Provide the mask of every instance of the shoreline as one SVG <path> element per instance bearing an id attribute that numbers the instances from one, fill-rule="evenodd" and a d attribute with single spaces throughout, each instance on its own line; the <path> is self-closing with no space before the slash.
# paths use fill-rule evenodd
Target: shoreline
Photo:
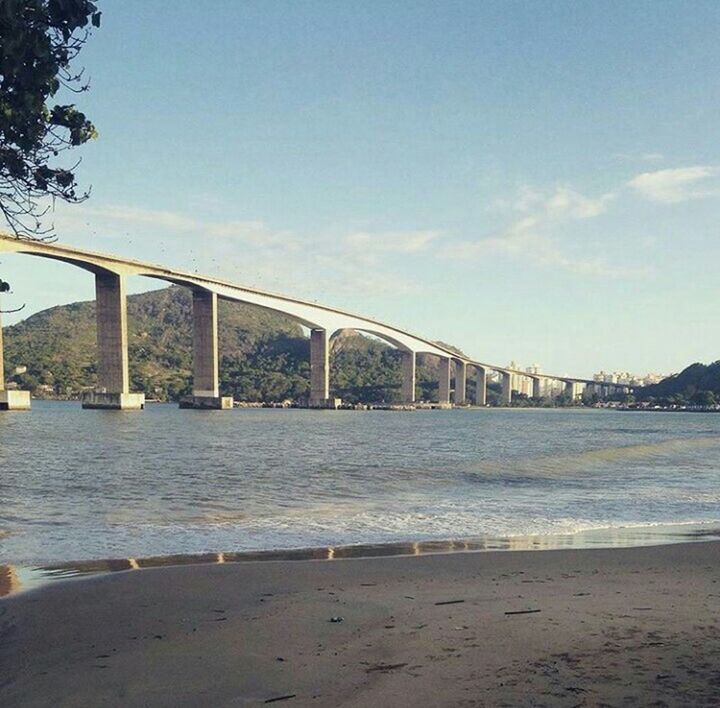
<path id="1" fill-rule="evenodd" d="M 410 557 L 357 558 L 350 562 L 284 561 L 166 567 L 95 576 L 78 583 L 59 583 L 0 601 L 0 703 L 4 706 L 122 706 L 260 705 L 278 701 L 295 706 L 415 706 L 421 696 L 426 705 L 638 705 L 656 702 L 671 705 L 713 704 L 720 701 L 718 609 L 720 605 L 720 541 L 625 548 L 435 554 Z"/>
<path id="2" fill-rule="evenodd" d="M 507 536 L 490 536 L 465 539 L 405 541 L 252 550 L 165 554 L 124 558 L 100 558 L 41 564 L 36 566 L 0 564 L 0 603 L 4 597 L 37 590 L 62 581 L 76 580 L 119 572 L 179 566 L 264 562 L 333 561 L 387 557 L 399 558 L 412 556 L 502 552 L 638 548 L 720 540 L 720 521 L 714 522 L 695 522 L 594 528 L 568 533 Z"/>

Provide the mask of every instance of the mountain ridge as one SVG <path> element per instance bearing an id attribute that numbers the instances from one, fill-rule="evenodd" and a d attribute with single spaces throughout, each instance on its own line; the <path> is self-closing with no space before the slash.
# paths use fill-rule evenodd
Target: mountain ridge
<path id="1" fill-rule="evenodd" d="M 218 308 L 218 322 L 221 394 L 234 396 L 238 401 L 301 401 L 309 393 L 309 341 L 302 327 L 288 316 L 251 305 L 220 300 Z M 74 398 L 97 384 L 95 308 L 94 300 L 52 307 L 4 329 L 6 376 L 18 386 L 31 390 L 36 397 Z M 190 291 L 178 285 L 128 296 L 128 348 L 131 390 L 145 393 L 147 397 L 162 400 L 177 400 L 192 390 L 192 305 Z M 349 402 L 398 403 L 400 386 L 400 360 L 397 351 L 375 338 L 368 338 L 351 331 L 344 331 L 331 340 L 331 390 Z M 419 355 L 417 371 L 418 395 L 428 401 L 437 392 L 437 364 L 432 358 Z"/>

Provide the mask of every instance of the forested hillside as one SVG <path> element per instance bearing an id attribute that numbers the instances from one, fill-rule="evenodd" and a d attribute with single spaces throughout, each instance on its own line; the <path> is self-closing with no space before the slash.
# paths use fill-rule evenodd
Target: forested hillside
<path id="1" fill-rule="evenodd" d="M 713 405 L 720 397 L 720 360 L 708 365 L 697 363 L 692 364 L 679 373 L 669 377 L 656 384 L 644 387 L 635 394 L 639 400 L 652 401 L 662 405 L 685 405 L 689 404 L 700 405 Z"/>
<path id="2" fill-rule="evenodd" d="M 309 391 L 309 341 L 299 325 L 285 316 L 238 303 L 219 302 L 219 332 L 221 364 L 221 392 L 242 401 L 264 401 L 301 400 Z M 95 302 L 83 302 L 51 308 L 4 330 L 6 374 L 9 379 L 41 396 L 73 397 L 96 384 Z M 132 389 L 162 400 L 175 400 L 190 391 L 192 383 L 191 298 L 188 289 L 174 287 L 128 297 L 129 356 Z M 398 401 L 400 381 L 399 357 L 393 349 L 376 340 L 349 333 L 342 333 L 331 342 L 331 387 L 334 394 L 350 402 L 392 403 Z M 419 357 L 417 376 L 419 398 L 428 400 L 437 395 L 437 366 L 432 358 Z M 17 367 L 28 367 L 24 373 L 13 373 Z"/>

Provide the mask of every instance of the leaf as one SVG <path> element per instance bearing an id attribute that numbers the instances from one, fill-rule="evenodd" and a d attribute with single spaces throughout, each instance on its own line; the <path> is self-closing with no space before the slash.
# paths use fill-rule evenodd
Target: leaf
<path id="1" fill-rule="evenodd" d="M 43 209 L 36 200 L 50 192 L 53 197 L 72 202 L 82 200 L 75 192 L 74 168 L 56 171 L 51 163 L 63 153 L 96 137 L 98 132 L 86 116 L 72 105 L 49 106 L 47 101 L 66 86 L 77 94 L 87 89 L 82 70 L 70 66 L 85 44 L 88 34 L 85 30 L 89 25 L 100 27 L 101 15 L 95 3 L 88 0 L 0 0 L 0 43 L 2 91 L 0 97 L 0 204 L 3 216 L 15 233 L 31 237 L 43 234 L 41 220 Z"/>

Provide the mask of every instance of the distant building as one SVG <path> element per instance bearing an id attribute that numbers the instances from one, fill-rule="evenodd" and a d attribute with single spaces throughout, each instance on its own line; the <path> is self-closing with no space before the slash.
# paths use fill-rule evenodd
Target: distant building
<path id="1" fill-rule="evenodd" d="M 523 368 L 513 360 L 508 368 L 513 370 L 526 372 L 528 376 L 520 374 L 511 374 L 511 389 L 529 397 L 533 397 L 533 380 L 532 376 L 537 376 L 542 374 L 542 367 L 538 364 Z M 540 397 L 553 396 L 553 383 L 551 379 L 539 378 L 540 392 Z"/>
<path id="2" fill-rule="evenodd" d="M 665 378 L 666 375 L 655 373 L 650 373 L 643 375 L 634 374 L 627 372 L 609 372 L 601 371 L 593 374 L 593 380 L 600 383 L 619 384 L 641 387 L 657 383 Z"/>
<path id="3" fill-rule="evenodd" d="M 521 394 L 529 396 L 532 396 L 532 381 L 526 377 L 520 374 L 513 374 L 511 376 L 511 390 L 516 391 Z M 519 371 L 523 369 L 515 361 L 511 361 L 508 368 Z"/>

